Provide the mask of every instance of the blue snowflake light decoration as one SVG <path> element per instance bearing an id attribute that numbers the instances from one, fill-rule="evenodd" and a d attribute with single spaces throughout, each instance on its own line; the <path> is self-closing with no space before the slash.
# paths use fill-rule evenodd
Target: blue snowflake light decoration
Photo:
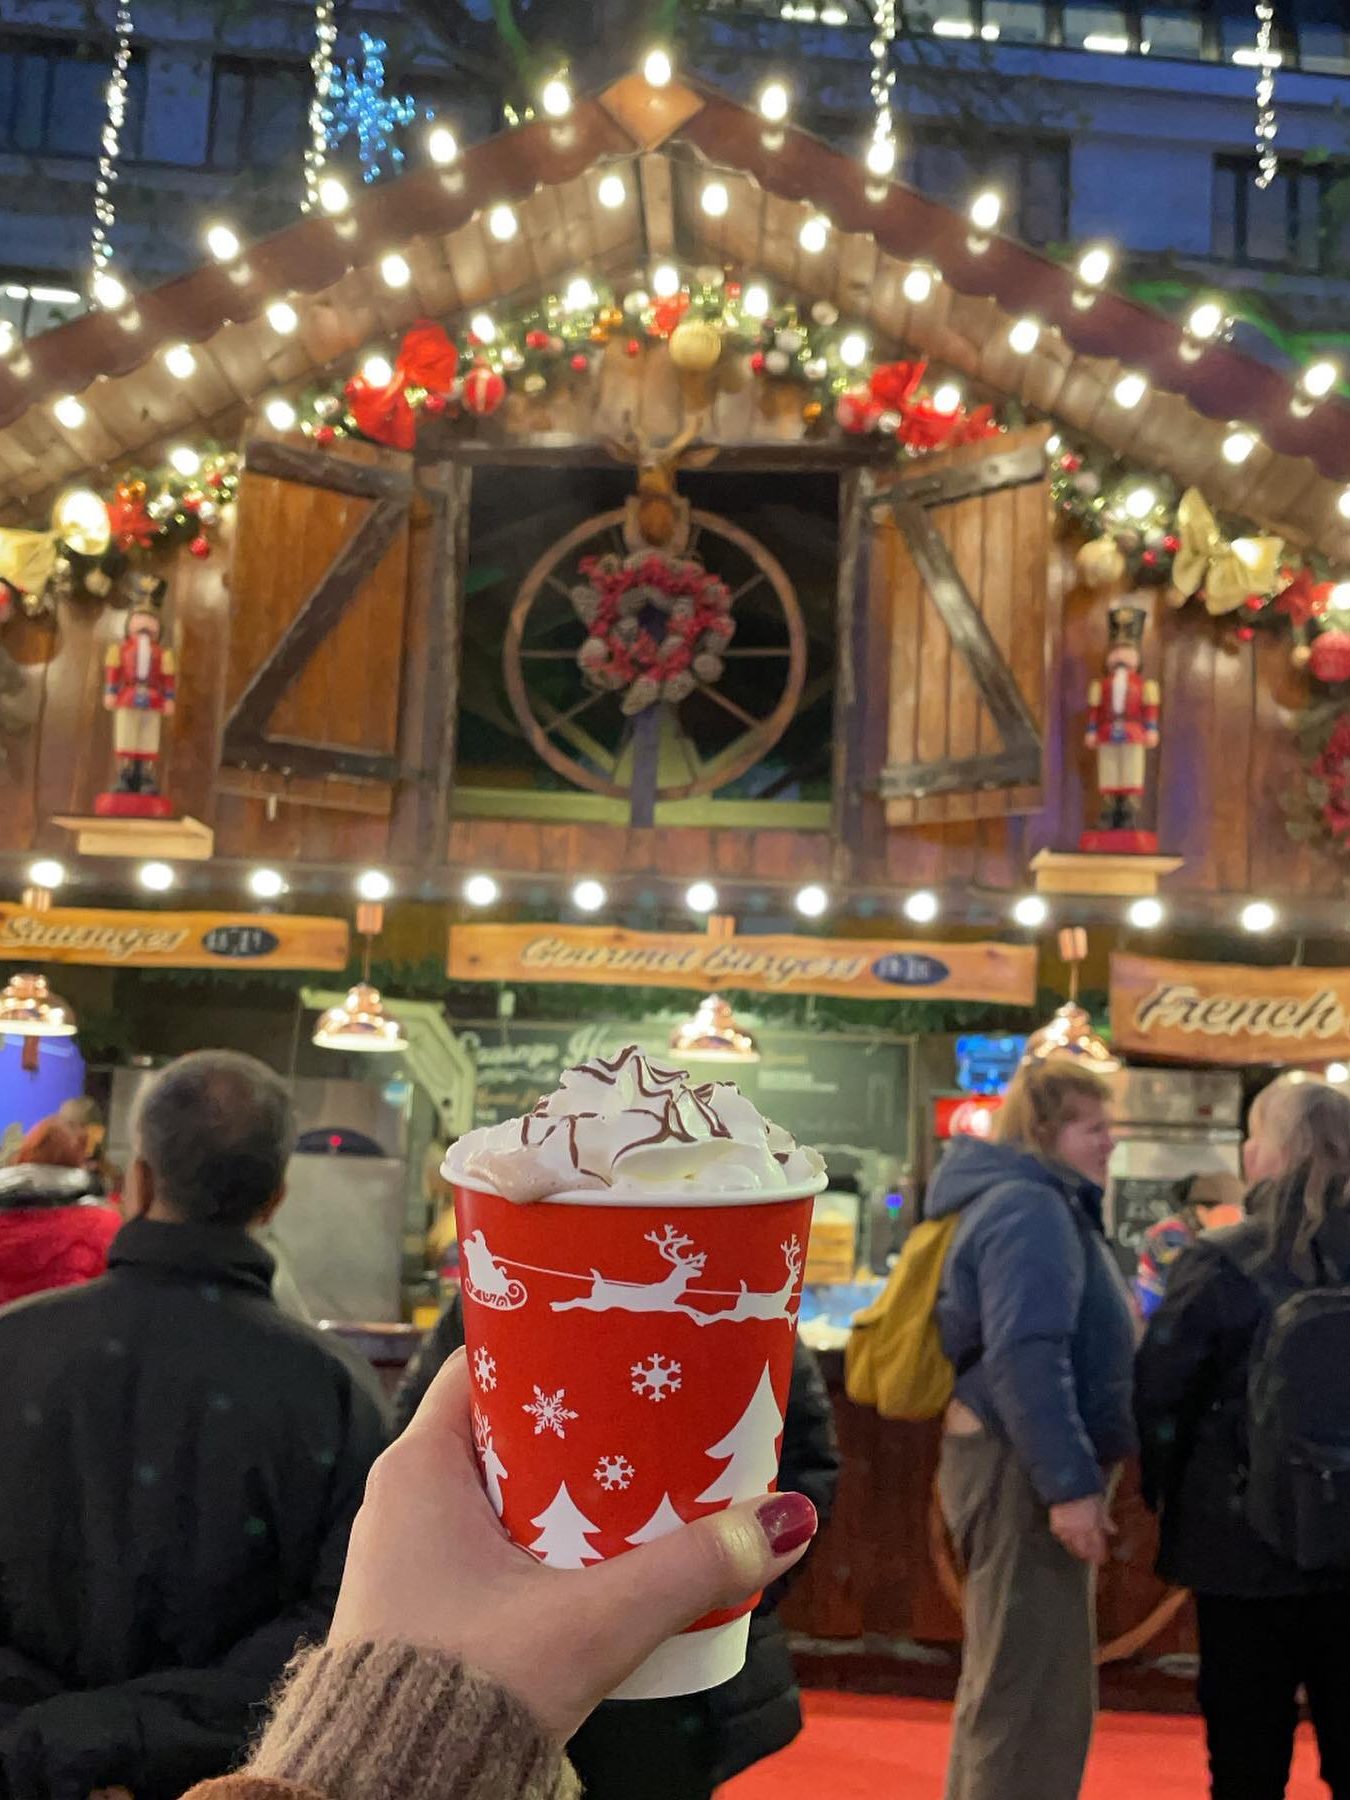
<path id="1" fill-rule="evenodd" d="M 354 59 L 347 61 L 341 80 L 335 79 L 330 88 L 336 98 L 324 112 L 329 144 L 335 147 L 350 136 L 356 140 L 365 183 L 372 183 L 381 175 L 385 159 L 396 170 L 405 160 L 403 151 L 394 140 L 394 134 L 414 122 L 419 111 L 411 96 L 387 95 L 384 90 L 386 75 L 384 57 L 387 47 L 385 40 L 362 31 L 360 68 Z"/>

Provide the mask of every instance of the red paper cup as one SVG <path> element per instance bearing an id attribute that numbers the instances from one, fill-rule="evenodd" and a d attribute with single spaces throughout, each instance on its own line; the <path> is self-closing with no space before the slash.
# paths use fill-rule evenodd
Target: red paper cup
<path id="1" fill-rule="evenodd" d="M 489 1192 L 456 1186 L 466 1336 L 473 1382 L 475 1439 L 486 1491 L 513 1540 L 552 1567 L 580 1568 L 615 1556 L 730 1504 L 767 1494 L 776 1481 L 813 1194 L 682 1196 L 668 1205 L 607 1201 L 600 1191 L 517 1205 Z M 698 1692 L 731 1678 L 744 1664 L 752 1601 L 740 1610 L 712 1616 L 661 1647 L 616 1693 L 617 1698 L 654 1698 Z"/>

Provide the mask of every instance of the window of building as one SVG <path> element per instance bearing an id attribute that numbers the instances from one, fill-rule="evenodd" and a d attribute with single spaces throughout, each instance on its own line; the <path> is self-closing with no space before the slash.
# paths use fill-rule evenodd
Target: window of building
<path id="1" fill-rule="evenodd" d="M 1200 59 L 1205 53 L 1204 21 L 1196 10 L 1188 8 L 1145 6 L 1140 13 L 1140 37 L 1141 49 L 1146 46 L 1149 54 L 1173 58 Z"/>
<path id="2" fill-rule="evenodd" d="M 1047 33 L 1046 6 L 1039 0 L 984 0 L 982 26 L 985 36 L 992 37 L 996 34 L 999 41 L 1018 43 L 1041 43 L 1046 41 Z"/>
<path id="3" fill-rule="evenodd" d="M 273 167 L 299 155 L 306 138 L 312 78 L 307 64 L 291 65 L 252 59 L 220 57 L 213 64 L 212 95 L 207 158 L 210 166 L 227 169 Z"/>
<path id="4" fill-rule="evenodd" d="M 1123 7 L 1082 3 L 1063 6 L 1063 42 L 1066 46 L 1110 53 L 1126 54 L 1133 46 L 1130 22 Z"/>
<path id="5" fill-rule="evenodd" d="M 976 25 L 974 0 L 906 0 L 904 8 L 905 23 L 912 31 L 926 31 L 934 35 L 960 39 L 975 37 Z"/>
<path id="6" fill-rule="evenodd" d="M 1213 206 L 1212 250 L 1216 256 L 1239 263 L 1272 266 L 1312 273 L 1343 272 L 1350 264 L 1350 165 L 1329 163 L 1310 168 L 1286 159 L 1268 188 L 1257 187 L 1255 158 L 1225 157 L 1216 161 Z"/>
<path id="7" fill-rule="evenodd" d="M 28 271 L 0 270 L 0 320 L 13 327 L 19 339 L 31 338 L 68 321 L 87 309 L 87 301 L 78 284 L 66 274 L 31 275 Z"/>
<path id="8" fill-rule="evenodd" d="M 1025 136 L 1003 138 L 991 133 L 978 138 L 956 126 L 920 128 L 911 133 L 907 180 L 930 197 L 963 209 L 981 184 L 994 184 L 1006 195 L 1008 227 L 1013 234 L 1037 245 L 1066 238 L 1069 229 L 1070 168 L 1068 140 Z"/>
<path id="9" fill-rule="evenodd" d="M 0 37 L 0 150 L 94 159 L 99 153 L 106 108 L 106 89 L 111 73 L 111 51 L 105 46 L 87 46 L 73 40 Z M 126 113 L 121 135 L 121 155 L 134 159 L 139 151 L 145 92 L 145 65 L 134 54 L 127 70 L 128 91 Z"/>

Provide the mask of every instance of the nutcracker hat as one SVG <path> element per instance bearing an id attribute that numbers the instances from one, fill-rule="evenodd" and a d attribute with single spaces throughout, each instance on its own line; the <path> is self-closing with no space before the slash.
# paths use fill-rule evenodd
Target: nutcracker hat
<path id="1" fill-rule="evenodd" d="M 1110 648 L 1123 647 L 1141 648 L 1148 617 L 1146 609 L 1125 603 L 1111 606 L 1108 613 L 1110 636 Z"/>

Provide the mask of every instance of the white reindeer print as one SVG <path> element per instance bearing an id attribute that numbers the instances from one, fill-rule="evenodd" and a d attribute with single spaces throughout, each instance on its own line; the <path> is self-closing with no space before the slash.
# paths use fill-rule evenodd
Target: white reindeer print
<path id="1" fill-rule="evenodd" d="M 781 1287 L 771 1292 L 750 1292 L 744 1280 L 740 1284 L 740 1293 L 729 1310 L 713 1313 L 691 1311 L 691 1315 L 703 1324 L 752 1320 L 767 1321 L 782 1320 L 791 1323 L 795 1320 L 792 1298 L 802 1267 L 802 1251 L 798 1238 L 794 1235 L 780 1246 L 785 1258 L 786 1273 Z"/>
<path id="2" fill-rule="evenodd" d="M 592 1286 L 590 1294 L 569 1300 L 552 1302 L 552 1311 L 588 1310 L 598 1313 L 613 1310 L 632 1313 L 681 1312 L 696 1319 L 702 1317 L 695 1308 L 681 1302 L 688 1284 L 703 1272 L 707 1259 L 706 1253 L 684 1254 L 692 1248 L 692 1240 L 681 1234 L 674 1225 L 666 1225 L 660 1234 L 654 1231 L 645 1234 L 645 1241 L 652 1243 L 664 1261 L 671 1265 L 670 1273 L 657 1283 L 640 1284 L 608 1279 L 594 1268 L 590 1271 Z"/>

